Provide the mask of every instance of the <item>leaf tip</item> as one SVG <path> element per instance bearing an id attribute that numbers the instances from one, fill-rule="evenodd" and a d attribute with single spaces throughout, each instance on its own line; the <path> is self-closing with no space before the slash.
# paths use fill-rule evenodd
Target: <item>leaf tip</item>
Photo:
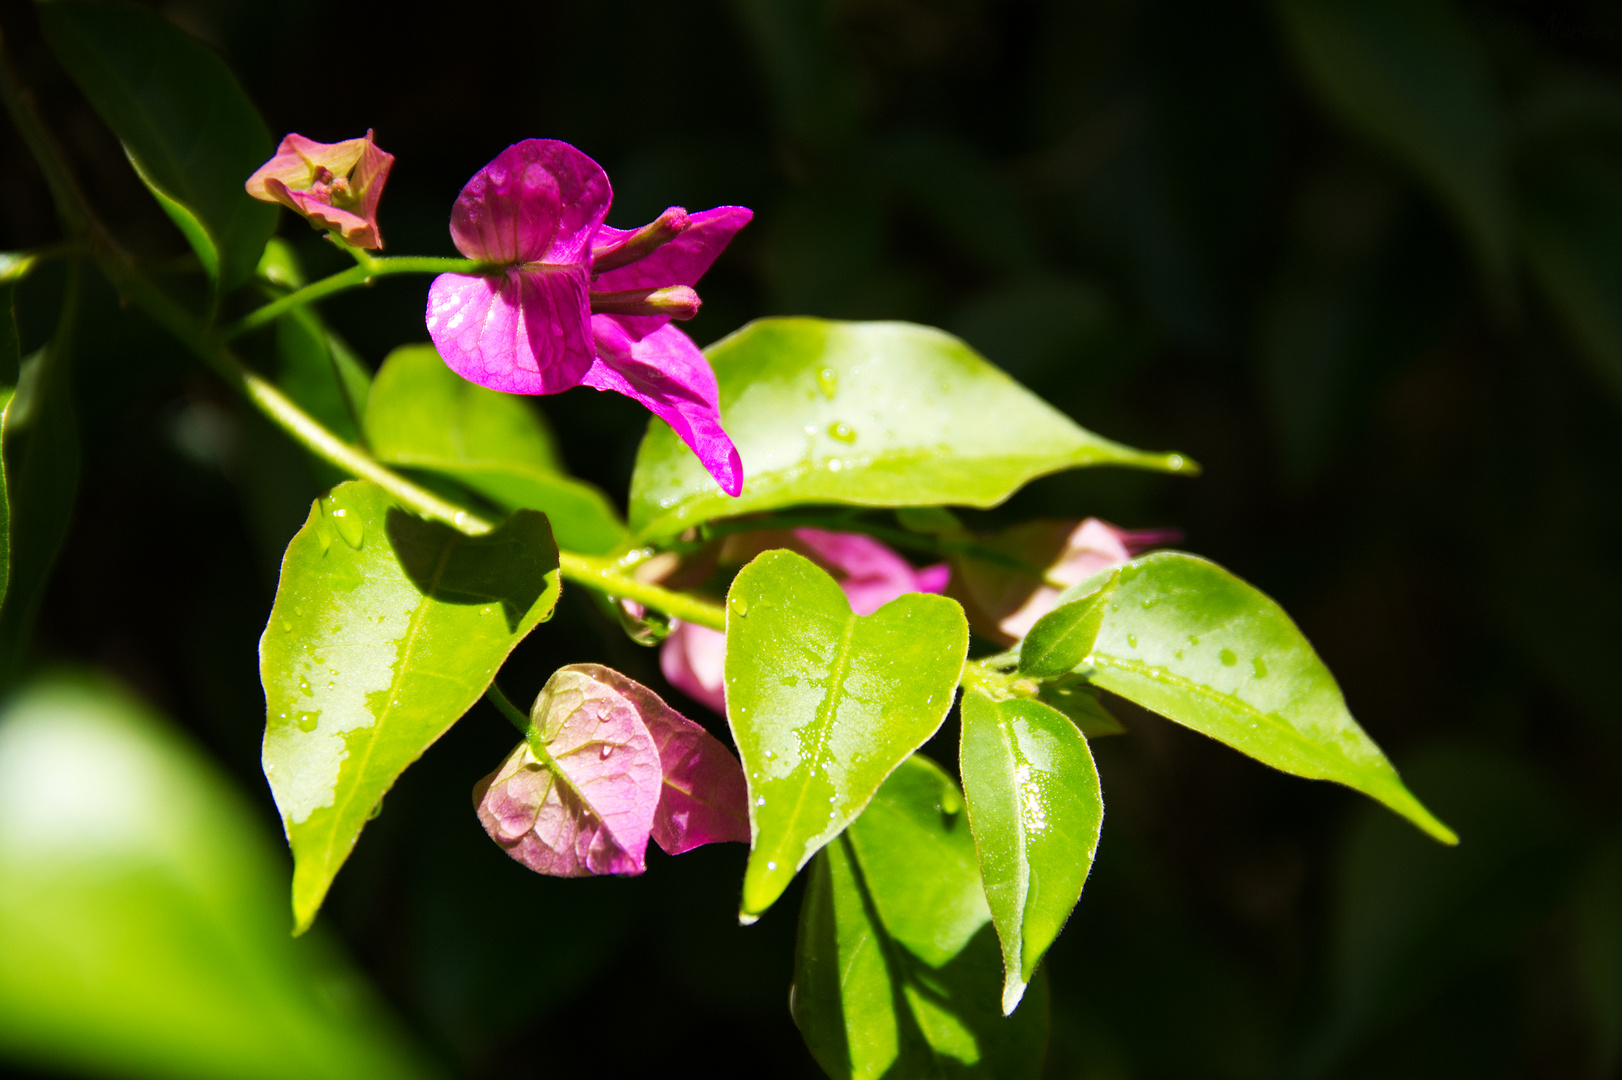
<path id="1" fill-rule="evenodd" d="M 759 915 L 740 909 L 738 916 L 738 924 L 745 927 L 753 925 L 759 921 Z"/>
<path id="2" fill-rule="evenodd" d="M 1020 1003 L 1027 988 L 1028 983 L 1013 971 L 1009 971 L 1006 976 L 1001 1000 L 1002 1012 L 1005 1017 L 1012 1015 Z"/>

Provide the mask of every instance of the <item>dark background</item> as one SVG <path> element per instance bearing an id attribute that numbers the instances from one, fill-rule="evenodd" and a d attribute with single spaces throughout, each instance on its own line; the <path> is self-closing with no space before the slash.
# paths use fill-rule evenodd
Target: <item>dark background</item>
<path id="1" fill-rule="evenodd" d="M 751 205 L 757 215 L 704 284 L 705 311 L 688 329 L 703 344 L 765 313 L 908 319 L 947 327 L 1093 430 L 1140 447 L 1183 451 L 1206 469 L 1196 480 L 1098 470 L 1044 479 L 977 523 L 1094 513 L 1125 527 L 1166 526 L 1284 603 L 1338 674 L 1354 712 L 1464 844 L 1448 852 L 1346 790 L 1282 776 L 1157 718 L 1121 707 L 1130 734 L 1095 743 L 1109 813 L 1092 881 L 1052 957 L 1052 1077 L 1568 1077 L 1622 1075 L 1621 592 L 1616 446 L 1622 413 L 1622 10 L 1598 0 L 1309 2 L 893 0 L 453 4 L 416 18 L 388 5 L 191 1 L 161 10 L 226 55 L 273 130 L 335 141 L 371 128 L 397 161 L 380 214 L 389 253 L 452 254 L 445 223 L 459 185 L 506 144 L 531 135 L 568 139 L 604 164 L 617 190 L 611 224 L 632 227 L 668 206 Z M 554 881 L 527 874 L 487 841 L 466 794 L 511 745 L 511 732 L 481 704 L 400 782 L 338 881 L 325 916 L 424 1041 L 462 1075 L 814 1075 L 786 1011 L 797 892 L 750 930 L 733 926 L 741 848 L 658 856 L 641 880 Z M 282 548 L 326 479 L 97 283 L 86 302 L 100 306 L 76 375 L 86 463 L 72 531 L 52 578 L 37 647 L 40 661 L 82 660 L 113 672 L 196 733 L 276 822 L 257 762 L 263 712 L 255 655 Z M 45 50 L 27 4 L 0 5 L 7 45 L 117 233 L 148 255 L 182 251 L 114 143 Z M 582 389 L 543 402 L 574 470 L 622 498 L 646 414 L 627 400 Z M 602 658 L 661 688 L 655 662 L 574 595 L 507 667 L 509 690 L 530 695 L 558 663 Z M 394 345 L 422 339 L 423 279 L 393 278 L 324 312 L 372 366 Z M 0 136 L 0 250 L 47 243 L 57 235 L 45 187 L 9 127 Z M 40 273 L 19 298 L 25 352 L 48 336 L 52 273 Z M 317 274 L 343 261 L 288 214 L 281 227 Z"/>

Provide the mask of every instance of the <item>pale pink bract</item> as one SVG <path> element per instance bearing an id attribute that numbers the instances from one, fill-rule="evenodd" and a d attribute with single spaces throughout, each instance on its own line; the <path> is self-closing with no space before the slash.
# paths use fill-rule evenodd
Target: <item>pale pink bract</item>
<path id="1" fill-rule="evenodd" d="M 378 249 L 383 246 L 377 222 L 377 206 L 395 158 L 376 146 L 370 129 L 365 136 L 332 144 L 320 143 L 293 132 L 282 139 L 273 158 L 253 173 L 244 186 L 251 196 L 262 201 L 280 203 L 302 215 L 314 225 L 339 234 L 347 242 L 363 249 Z"/>
<path id="2" fill-rule="evenodd" d="M 621 231 L 603 224 L 613 197 L 607 176 L 598 164 L 573 146 L 556 140 L 530 139 L 512 145 L 477 173 L 463 189 L 452 212 L 451 233 L 457 248 L 467 258 L 495 265 L 486 275 L 443 274 L 430 285 L 426 318 L 429 335 L 448 366 L 474 383 L 512 394 L 553 394 L 582 384 L 632 397 L 672 426 L 728 495 L 739 495 L 743 482 L 741 458 L 721 425 L 718 388 L 701 350 L 670 321 L 696 313 L 698 301 L 691 289 L 753 213 L 744 207 L 720 207 L 690 215 L 674 207 L 642 231 Z"/>

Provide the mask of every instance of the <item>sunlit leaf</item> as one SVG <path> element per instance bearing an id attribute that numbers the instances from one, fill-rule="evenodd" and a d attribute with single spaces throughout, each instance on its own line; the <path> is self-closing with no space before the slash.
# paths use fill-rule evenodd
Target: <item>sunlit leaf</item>
<path id="1" fill-rule="evenodd" d="M 293 904 L 297 929 L 307 927 L 369 816 L 396 778 L 482 695 L 510 650 L 539 622 L 549 617 L 558 595 L 557 552 L 543 516 L 521 510 L 494 532 L 474 539 L 401 511 L 379 487 L 351 481 L 318 500 L 285 554 L 277 597 L 259 649 L 268 710 L 263 762 L 295 856 Z"/>
<path id="2" fill-rule="evenodd" d="M 1341 119 L 1397 158 L 1431 188 L 1452 213 L 1491 277 L 1501 284 L 1510 275 L 1513 227 L 1503 135 L 1485 60 L 1470 28 L 1447 0 L 1285 0 L 1276 6 L 1312 84 Z"/>
<path id="3" fill-rule="evenodd" d="M 1353 718 L 1332 675 L 1285 612 L 1264 594 L 1210 562 L 1184 553 L 1164 552 L 1144 556 L 1112 572 L 1097 593 L 1061 605 L 1035 625 L 1021 651 L 1021 667 L 1029 673 L 1047 673 L 1069 660 L 1091 666 L 1089 681 L 1290 774 L 1342 783 L 1381 802 L 1440 841 L 1454 844 L 1458 838 L 1406 789 L 1389 761 Z M 1077 591 L 1095 588 L 1098 583 L 1084 583 Z M 1033 650 L 1028 664 L 1024 648 Z"/>
<path id="4" fill-rule="evenodd" d="M 388 463 L 426 470 L 456 479 L 507 510 L 526 508 L 546 512 L 560 546 L 573 550 L 599 554 L 615 549 L 625 537 L 625 529 L 608 498 L 597 488 L 567 475 L 545 422 L 525 399 L 480 387 L 451 372 L 430 344 L 398 347 L 386 359 L 377 376 L 366 415 L 366 434 L 378 458 Z"/>
<path id="5" fill-rule="evenodd" d="M 734 578 L 728 597 L 725 681 L 728 718 L 747 775 L 752 843 L 743 889 L 741 916 L 751 921 L 775 901 L 800 867 L 858 816 L 891 771 L 937 730 L 951 706 L 968 647 L 968 629 L 960 606 L 943 596 L 909 593 L 863 618 L 855 615 L 835 579 L 800 555 L 780 549 L 758 556 Z"/>
<path id="6" fill-rule="evenodd" d="M 1066 717 L 1039 702 L 1021 699 L 997 701 L 973 689 L 964 694 L 960 767 L 986 894 L 1002 947 L 1005 971 L 1002 1005 L 1005 1014 L 1019 1005 L 1044 953 L 1064 926 L 1090 872 L 1104 815 L 1098 776 L 1086 739 Z"/>
<path id="7" fill-rule="evenodd" d="M 123 693 L 87 679 L 59 678 L 29 688 L 0 711 L 0 956 L 0 1056 L 78 1075 L 174 1077 L 188 1080 L 417 1077 L 432 1071 L 422 1054 L 404 1043 L 367 986 L 317 934 L 298 942 L 287 937 L 281 905 L 287 870 L 261 825 L 261 818 L 181 736 Z"/>
<path id="8" fill-rule="evenodd" d="M 999 960 L 960 792 L 938 766 L 916 755 L 899 766 L 847 834 L 826 847 L 813 864 L 802 909 L 791 1009 L 816 1061 L 834 1078 L 991 1076 L 1013 1079 L 1038 1075 L 1044 1056 L 1048 1021 L 1045 983 L 1039 976 L 1021 1010 L 1005 1019 L 998 1004 Z"/>
<path id="9" fill-rule="evenodd" d="M 1091 434 L 1015 382 L 959 340 L 935 329 L 904 323 L 852 323 L 806 318 L 776 318 L 757 321 L 705 350 L 718 378 L 723 423 L 740 451 L 745 473 L 744 493 L 735 500 L 720 493 L 704 468 L 665 424 L 653 422 L 640 450 L 631 486 L 631 525 L 637 537 L 664 538 L 705 520 L 803 503 L 840 503 L 877 506 L 996 505 L 1035 477 L 1082 466 L 1113 464 L 1174 471 L 1193 468 L 1181 455 L 1143 453 Z"/>
<path id="10" fill-rule="evenodd" d="M 248 176 L 272 154 L 271 136 L 227 65 L 211 50 L 150 9 L 131 4 L 60 0 L 37 7 L 42 29 L 55 54 L 136 164 L 138 173 L 195 248 L 206 268 L 218 264 L 219 285 L 226 290 L 248 280 L 276 224 L 277 208 L 250 198 L 243 187 Z"/>

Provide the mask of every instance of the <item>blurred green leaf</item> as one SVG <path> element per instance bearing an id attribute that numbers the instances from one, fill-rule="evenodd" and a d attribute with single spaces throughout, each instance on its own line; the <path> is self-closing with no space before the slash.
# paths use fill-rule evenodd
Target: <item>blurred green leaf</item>
<path id="1" fill-rule="evenodd" d="M 1024 1008 L 1005 1020 L 997 1003 L 999 963 L 960 793 L 949 777 L 927 759 L 914 755 L 896 769 L 846 836 L 826 847 L 813 865 L 802 911 L 790 1009 L 813 1055 L 832 1078 L 995 1076 L 1009 1079 L 1038 1076 L 1045 1052 L 1048 1021 L 1045 983 L 1038 979 Z"/>
<path id="2" fill-rule="evenodd" d="M 192 244 L 205 267 L 217 266 L 220 289 L 230 289 L 249 279 L 276 224 L 277 207 L 251 199 L 243 188 L 248 176 L 272 155 L 272 137 L 226 64 L 208 48 L 149 9 L 132 4 L 57 0 L 37 6 L 42 29 L 57 57 L 125 148 L 141 177 Z"/>
<path id="3" fill-rule="evenodd" d="M 1033 626 L 1024 647 L 1041 651 L 1045 642 L 1060 640 L 1064 648 L 1042 653 L 1047 658 L 1072 657 L 1090 640 L 1081 663 L 1092 666 L 1089 681 L 1283 771 L 1308 778 L 1334 780 L 1372 797 L 1446 844 L 1458 839 L 1404 787 L 1395 769 L 1351 715 L 1335 680 L 1290 618 L 1274 601 L 1213 563 L 1181 552 L 1157 552 L 1120 566 L 1094 595 L 1064 603 Z M 1095 582 L 1076 587 L 1078 591 L 1099 588 Z"/>
<path id="4" fill-rule="evenodd" d="M 557 551 L 543 516 L 522 510 L 490 534 L 472 538 L 402 511 L 376 486 L 360 481 L 343 484 L 315 504 L 284 557 L 277 597 L 259 649 L 268 713 L 262 760 L 294 853 L 293 905 L 297 932 L 307 928 L 373 810 L 398 777 L 484 693 L 505 658 L 536 624 L 549 618 L 558 596 Z"/>
<path id="5" fill-rule="evenodd" d="M 1574 865 L 1569 818 L 1553 790 L 1527 766 L 1512 758 L 1480 748 L 1434 749 L 1412 765 L 1410 772 L 1469 840 L 1452 850 L 1424 842 L 1385 814 L 1362 812 L 1339 858 L 1337 909 L 1333 918 L 1331 960 L 1334 1005 L 1310 1052 L 1311 1071 L 1322 1071 L 1361 1039 L 1413 1015 L 1452 981 L 1477 970 L 1484 961 L 1513 954 L 1571 881 Z"/>
<path id="6" fill-rule="evenodd" d="M 18 385 L 21 365 L 20 344 L 14 310 L 16 282 L 12 277 L 0 274 L 0 446 L 3 446 L 6 419 Z M 3 453 L 0 453 L 0 606 L 2 606 L 9 582 L 11 559 L 10 526 L 10 501 Z"/>
<path id="7" fill-rule="evenodd" d="M 607 496 L 596 487 L 567 475 L 545 421 L 523 398 L 480 387 L 451 372 L 430 344 L 395 348 L 380 368 L 366 413 L 366 433 L 375 453 L 383 462 L 425 470 L 454 478 L 509 511 L 525 508 L 546 512 L 559 543 L 567 549 L 597 554 L 613 551 L 625 538 L 625 529 Z"/>
<path id="8" fill-rule="evenodd" d="M 372 375 L 344 341 L 325 326 L 319 315 L 307 307 L 297 309 L 277 321 L 276 344 L 279 363 L 276 382 L 290 397 L 325 426 L 346 441 L 358 443 L 361 432 L 360 418 L 365 415 Z"/>
<path id="9" fill-rule="evenodd" d="M 1485 60 L 1470 27 L 1447 0 L 1278 0 L 1277 8 L 1310 82 L 1328 106 L 1347 124 L 1384 149 L 1417 175 L 1445 204 L 1477 253 L 1490 282 L 1507 287 L 1513 256 L 1513 222 L 1503 134 Z"/>
<path id="10" fill-rule="evenodd" d="M 1540 174 L 1529 187 L 1524 230 L 1527 252 L 1533 278 L 1554 314 L 1561 320 L 1581 355 L 1615 395 L 1622 396 L 1622 172 L 1594 163 L 1568 163 Z"/>
<path id="11" fill-rule="evenodd" d="M 793 551 L 777 550 L 761 554 L 736 575 L 729 592 L 725 680 L 728 720 L 747 775 L 752 839 L 739 916 L 752 921 L 775 901 L 802 865 L 857 817 L 892 770 L 937 730 L 950 709 L 968 648 L 968 628 L 959 604 L 941 596 L 908 593 L 866 617 L 855 616 L 835 579 Z"/>
<path id="12" fill-rule="evenodd" d="M 1065 925 L 1088 877 L 1097 847 L 1104 811 L 1096 768 L 1085 738 L 1065 716 L 1039 702 L 1019 699 L 996 701 L 978 691 L 966 690 L 962 710 L 961 771 L 985 892 L 1001 943 L 1005 974 L 1001 1009 L 1010 1014 L 1019 1004 L 1044 954 Z"/>
<path id="13" fill-rule="evenodd" d="M 279 905 L 285 869 L 252 813 L 206 760 L 164 723 L 122 693 L 87 678 L 57 677 L 27 688 L 0 712 L 0 955 L 0 1056 L 76 1074 L 210 1080 L 421 1076 L 431 1071 L 402 1041 L 368 988 L 318 936 L 296 942 L 286 936 Z"/>
<path id="14" fill-rule="evenodd" d="M 631 482 L 631 525 L 639 538 L 663 538 L 710 519 L 805 503 L 837 503 L 880 506 L 997 505 L 1032 478 L 1075 467 L 1114 464 L 1173 471 L 1193 468 L 1181 455 L 1143 453 L 1093 435 L 1033 395 L 956 339 L 938 330 L 904 323 L 846 323 L 804 317 L 758 320 L 706 350 L 719 382 L 722 420 L 742 456 L 746 484 L 736 500 L 721 493 L 697 459 L 664 423 L 650 422 Z"/>
<path id="15" fill-rule="evenodd" d="M 5 407 L 3 448 L 9 539 L 8 582 L 0 617 L 0 680 L 8 679 L 25 660 L 43 594 L 72 519 L 80 476 L 81 450 L 72 374 L 73 357 L 80 328 L 75 321 L 83 316 L 81 270 L 76 262 L 70 269 L 56 335 L 19 373 L 17 392 Z"/>

